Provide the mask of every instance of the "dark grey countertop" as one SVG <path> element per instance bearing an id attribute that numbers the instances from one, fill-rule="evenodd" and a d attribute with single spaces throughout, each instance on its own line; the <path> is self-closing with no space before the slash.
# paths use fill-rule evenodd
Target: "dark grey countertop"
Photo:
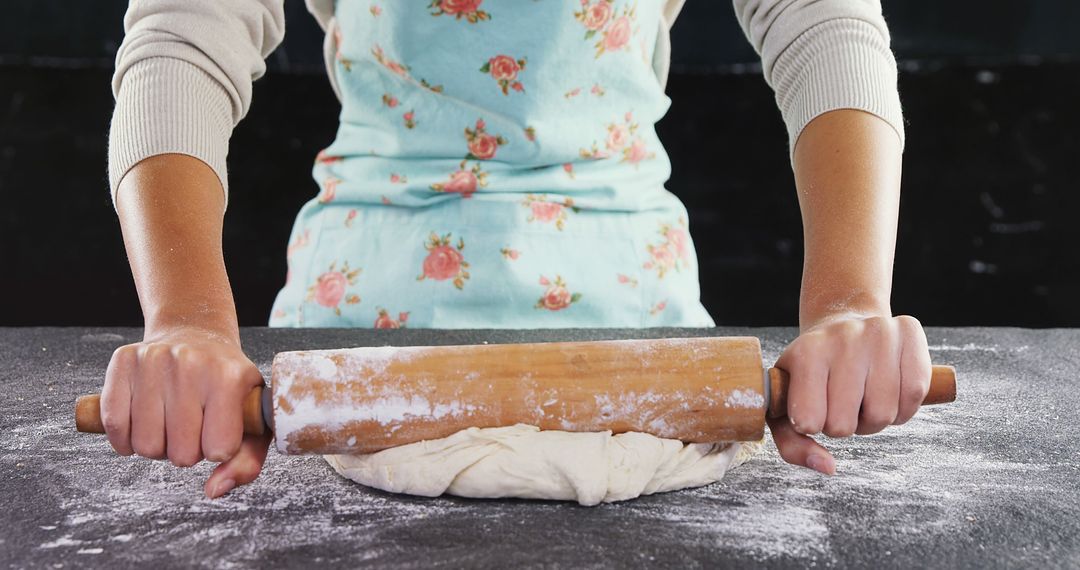
<path id="1" fill-rule="evenodd" d="M 261 479 L 219 501 L 201 497 L 208 464 L 181 471 L 165 463 L 114 456 L 104 437 L 74 433 L 71 405 L 77 395 L 98 390 L 112 349 L 140 338 L 136 329 L 0 329 L 0 564 L 15 567 L 159 566 L 260 567 L 301 566 L 316 562 L 338 566 L 443 567 L 565 566 L 570 567 L 676 566 L 685 567 L 745 566 L 779 568 L 911 568 L 1080 567 L 1080 330 L 929 329 L 933 361 L 958 367 L 959 399 L 955 404 L 925 408 L 908 424 L 873 436 L 826 442 L 838 457 L 838 474 L 830 478 L 784 464 L 772 449 L 712 486 L 589 508 L 567 503 L 406 497 L 370 490 L 340 478 L 318 457 L 284 457 L 271 452 Z M 245 329 L 245 349 L 266 373 L 274 351 L 388 344 L 445 344 L 659 336 L 752 335 L 762 338 L 766 361 L 773 362 L 795 329 L 714 329 L 603 331 L 410 331 Z"/>

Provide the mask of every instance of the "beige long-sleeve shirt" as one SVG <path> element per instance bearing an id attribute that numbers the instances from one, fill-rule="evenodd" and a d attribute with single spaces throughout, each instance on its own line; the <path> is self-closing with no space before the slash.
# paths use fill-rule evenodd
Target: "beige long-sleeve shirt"
<path id="1" fill-rule="evenodd" d="M 227 194 L 226 160 L 231 132 L 248 111 L 252 97 L 252 82 L 265 73 L 265 59 L 285 36 L 284 0 L 131 0 L 124 21 L 126 36 L 118 52 L 112 86 L 116 102 L 109 139 L 109 178 L 114 200 L 120 180 L 137 163 L 156 154 L 177 153 L 192 156 L 206 163 L 217 173 Z M 838 109 L 858 109 L 874 114 L 892 125 L 903 144 L 904 132 L 901 107 L 896 84 L 897 70 L 879 0 L 733 0 L 735 13 L 746 36 L 761 57 L 765 79 L 772 88 L 787 129 L 792 151 L 802 129 L 819 114 Z M 670 28 L 686 0 L 666 0 L 652 66 L 662 84 L 666 81 L 670 62 Z M 306 0 L 307 6 L 325 31 L 334 30 L 333 0 Z M 323 46 L 331 83 L 338 92 L 330 33 Z"/>

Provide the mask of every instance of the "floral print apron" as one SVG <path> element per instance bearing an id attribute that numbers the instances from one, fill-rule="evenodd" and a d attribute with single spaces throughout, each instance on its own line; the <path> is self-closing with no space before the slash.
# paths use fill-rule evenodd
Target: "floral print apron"
<path id="1" fill-rule="evenodd" d="M 664 188 L 671 166 L 653 128 L 670 104 L 652 64 L 663 0 L 510 1 L 506 0 L 340 0 L 329 30 L 335 53 L 331 65 L 342 104 L 338 137 L 317 157 L 313 172 L 321 191 L 299 211 L 287 250 L 289 273 L 272 309 L 271 326 L 476 328 L 711 326 L 713 321 L 700 303 L 696 259 L 683 204 Z"/>

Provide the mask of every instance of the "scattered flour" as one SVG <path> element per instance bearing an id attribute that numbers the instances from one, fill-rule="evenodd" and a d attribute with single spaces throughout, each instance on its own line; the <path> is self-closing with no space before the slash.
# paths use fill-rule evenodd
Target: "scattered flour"
<path id="1" fill-rule="evenodd" d="M 1075 424 L 1076 413 L 1042 385 L 1030 385 L 1017 375 L 1041 363 L 1027 359 L 999 370 L 978 364 L 1018 356 L 1026 344 L 989 346 L 965 341 L 932 345 L 936 362 L 958 366 L 960 399 L 953 405 L 923 409 L 910 423 L 875 436 L 823 442 L 838 456 L 838 474 L 832 478 L 783 464 L 772 449 L 732 472 L 720 484 L 587 509 L 568 504 L 402 497 L 361 489 L 337 476 L 319 457 L 284 457 L 272 452 L 260 480 L 214 502 L 202 498 L 202 484 L 211 469 L 207 464 L 180 471 L 165 463 L 115 456 L 103 437 L 74 434 L 68 408 L 51 399 L 8 409 L 0 435 L 0 465 L 5 477 L 33 469 L 18 501 L 39 503 L 37 518 L 24 519 L 35 542 L 19 546 L 49 563 L 73 565 L 73 559 L 118 567 L 142 566 L 183 552 L 222 568 L 253 568 L 286 564 L 369 565 L 421 568 L 438 559 L 453 567 L 490 565 L 494 559 L 527 566 L 540 543 L 552 565 L 601 559 L 613 551 L 642 553 L 639 562 L 696 568 L 716 556 L 772 567 L 842 567 L 854 548 L 885 544 L 910 551 L 968 540 L 968 553 L 983 547 L 1002 554 L 1001 544 L 980 543 L 1020 514 L 1034 526 L 1031 534 L 1003 537 L 1010 549 L 1045 548 L 1048 541 L 1075 544 L 1031 516 L 1068 516 L 1076 507 L 1058 503 L 1063 488 L 1076 485 L 1080 462 L 1070 451 L 1076 439 L 1061 426 Z M 767 362 L 774 361 L 784 345 L 770 341 L 764 344 Z M 1057 439 L 1062 445 L 1031 445 L 1032 438 Z M 1060 361 L 1076 362 L 1076 353 L 1061 353 Z M 889 552 L 880 551 L 882 567 L 890 567 Z"/>

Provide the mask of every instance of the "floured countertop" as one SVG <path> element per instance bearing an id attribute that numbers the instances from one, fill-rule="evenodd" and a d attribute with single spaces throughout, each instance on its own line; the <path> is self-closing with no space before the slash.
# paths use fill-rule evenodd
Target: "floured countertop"
<path id="1" fill-rule="evenodd" d="M 838 458 L 838 474 L 830 478 L 784 464 L 772 449 L 712 486 L 589 508 L 566 503 L 406 497 L 366 489 L 338 477 L 321 458 L 271 455 L 259 481 L 212 502 L 201 495 L 209 464 L 181 471 L 163 462 L 116 457 L 104 437 L 74 433 L 72 407 L 76 395 L 98 391 L 112 349 L 141 338 L 138 329 L 0 329 L 0 565 L 11 567 L 109 567 L 143 565 L 265 568 L 319 563 L 352 567 L 363 565 L 410 568 L 540 566 L 602 567 L 743 565 L 776 568 L 911 568 L 1080 567 L 1080 330 L 932 329 L 928 331 L 934 362 L 958 368 L 958 403 L 924 409 L 908 424 L 874 436 L 827 442 Z M 409 331 L 246 329 L 244 348 L 266 374 L 274 351 L 340 347 L 717 335 L 759 336 L 770 364 L 796 330 L 722 328 L 581 331 Z"/>

